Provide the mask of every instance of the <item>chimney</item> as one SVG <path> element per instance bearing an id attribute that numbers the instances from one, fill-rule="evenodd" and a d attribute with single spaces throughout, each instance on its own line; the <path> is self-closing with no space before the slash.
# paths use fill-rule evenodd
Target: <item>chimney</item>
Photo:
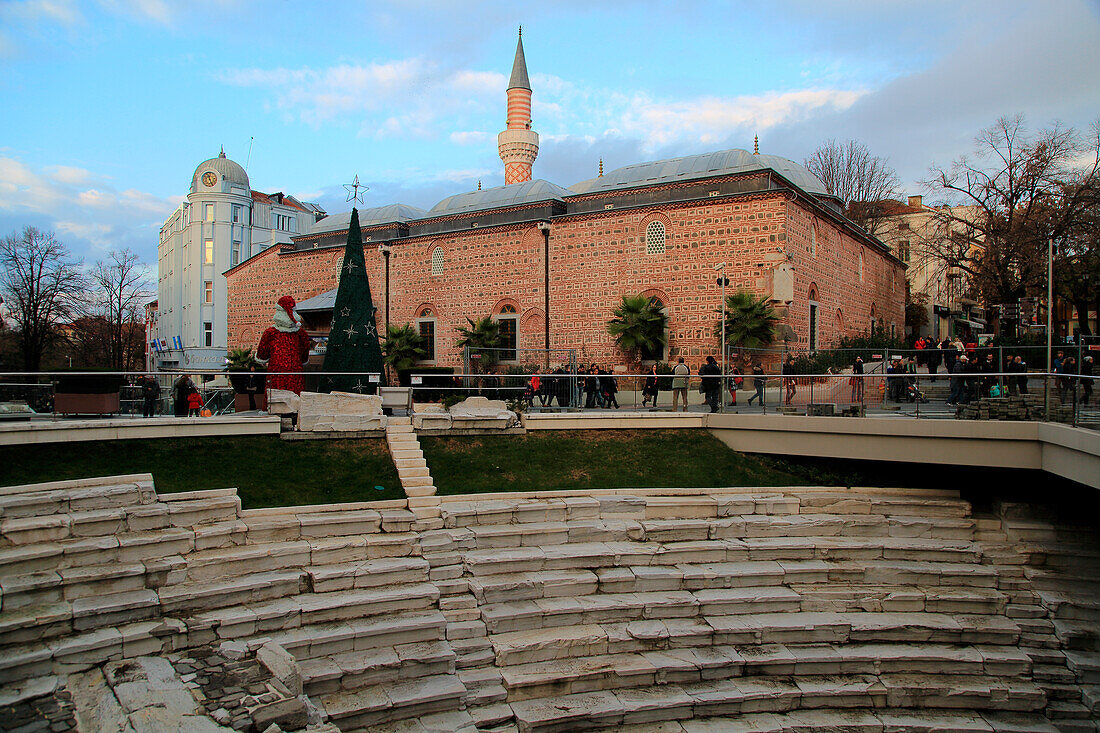
<path id="1" fill-rule="evenodd" d="M 915 196 L 908 196 L 908 203 L 909 207 L 914 208 L 923 208 L 922 197 L 920 194 Z"/>

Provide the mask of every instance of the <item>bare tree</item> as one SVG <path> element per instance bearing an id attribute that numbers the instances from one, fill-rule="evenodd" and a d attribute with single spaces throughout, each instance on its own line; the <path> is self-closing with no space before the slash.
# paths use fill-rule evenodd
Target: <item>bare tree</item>
<path id="1" fill-rule="evenodd" d="M 849 217 L 873 235 L 887 210 L 884 201 L 898 197 L 900 182 L 895 172 L 885 159 L 872 155 L 866 145 L 856 140 L 844 142 L 830 140 L 817 148 L 804 162 L 805 167 L 822 181 L 828 193 L 840 199 L 845 207 Z"/>
<path id="2" fill-rule="evenodd" d="M 1079 232 L 1090 205 L 1095 200 L 1100 164 L 1100 138 L 1096 132 L 1086 140 L 1073 130 L 1056 125 L 1029 135 L 1022 116 L 1004 117 L 977 135 L 973 156 L 962 156 L 947 169 L 933 166 L 926 185 L 964 206 L 938 208 L 938 232 L 924 243 L 930 255 L 951 269 L 968 276 L 974 294 L 988 304 L 1007 303 L 1042 292 L 1046 283 L 1047 239 L 1053 238 L 1057 246 L 1064 245 L 1075 231 Z"/>
<path id="3" fill-rule="evenodd" d="M 109 252 L 106 260 L 97 262 L 91 272 L 91 290 L 88 312 L 74 324 L 77 337 L 89 347 L 88 358 L 94 358 L 98 365 L 117 370 L 131 370 L 138 366 L 144 341 L 143 331 L 139 326 L 142 320 L 144 303 L 150 296 L 151 291 L 144 267 L 136 254 L 127 249 Z"/>
<path id="4" fill-rule="evenodd" d="M 69 250 L 50 233 L 27 226 L 20 235 L 15 233 L 0 239 L 0 293 L 15 324 L 24 367 L 27 371 L 37 371 L 40 367 L 43 352 L 57 337 L 59 324 L 69 319 L 80 299 L 85 284 L 78 262 L 71 260 Z"/>

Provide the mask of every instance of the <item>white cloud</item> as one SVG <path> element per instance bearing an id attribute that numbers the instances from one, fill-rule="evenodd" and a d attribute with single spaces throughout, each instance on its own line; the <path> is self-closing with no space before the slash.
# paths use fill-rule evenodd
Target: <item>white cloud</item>
<path id="1" fill-rule="evenodd" d="M 137 189 L 115 190 L 105 177 L 83 169 L 70 166 L 49 166 L 37 171 L 14 157 L 0 156 L 0 230 L 16 230 L 27 224 L 55 230 L 78 256 L 91 254 L 97 257 L 109 250 L 130 247 L 146 260 L 155 261 L 158 229 L 161 223 L 178 205 L 178 199 L 165 199 Z"/>
<path id="2" fill-rule="evenodd" d="M 450 140 L 455 143 L 461 145 L 469 145 L 482 143 L 489 138 L 488 133 L 481 131 L 457 131 L 450 134 Z"/>

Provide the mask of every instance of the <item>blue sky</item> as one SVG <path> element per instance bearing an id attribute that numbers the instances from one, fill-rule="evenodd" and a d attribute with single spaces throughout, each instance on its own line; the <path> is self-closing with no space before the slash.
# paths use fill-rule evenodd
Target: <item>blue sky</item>
<path id="1" fill-rule="evenodd" d="M 732 147 L 749 148 L 758 133 L 762 151 L 800 161 L 825 139 L 858 139 L 891 162 L 912 194 L 932 163 L 946 164 L 969 149 L 974 135 L 1001 115 L 1024 113 L 1033 128 L 1059 121 L 1086 130 L 1100 115 L 1100 4 L 1095 0 L 894 3 L 849 0 L 766 2 L 410 2 L 310 2 L 223 0 L 0 0 L 0 235 L 30 224 L 53 231 L 87 263 L 127 246 L 153 264 L 159 224 L 184 199 L 194 168 L 224 145 L 228 156 L 247 166 L 253 189 L 282 191 L 316 201 L 332 213 L 346 210 L 342 186 L 356 175 L 370 185 L 366 205 L 402 202 L 427 208 L 447 195 L 504 183 L 494 137 L 504 124 L 506 85 L 520 23 L 533 90 L 533 127 L 543 139 L 533 175 L 567 186 L 594 175 L 601 156 L 606 168 Z"/>

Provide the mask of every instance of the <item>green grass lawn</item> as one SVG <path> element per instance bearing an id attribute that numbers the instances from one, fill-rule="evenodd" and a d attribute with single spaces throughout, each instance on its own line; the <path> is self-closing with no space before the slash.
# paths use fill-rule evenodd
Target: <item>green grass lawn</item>
<path id="1" fill-rule="evenodd" d="M 134 473 L 152 473 L 158 493 L 236 487 L 245 508 L 405 498 L 383 439 L 282 441 L 276 436 L 245 436 L 87 442 L 0 447 L 0 486 Z"/>
<path id="2" fill-rule="evenodd" d="M 817 472 L 799 470 L 797 464 L 780 464 L 768 458 L 737 453 L 704 430 L 596 430 L 592 431 L 539 431 L 520 436 L 421 437 L 421 444 L 436 486 L 441 494 L 458 494 L 479 492 L 617 488 L 752 486 L 796 485 L 822 482 Z"/>

